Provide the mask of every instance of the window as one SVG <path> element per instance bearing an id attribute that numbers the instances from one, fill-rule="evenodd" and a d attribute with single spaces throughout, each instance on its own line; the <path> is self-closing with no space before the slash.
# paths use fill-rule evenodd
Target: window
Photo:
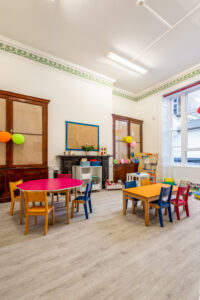
<path id="1" fill-rule="evenodd" d="M 169 154 L 169 162 L 176 164 L 200 165 L 200 114 L 196 112 L 200 105 L 200 87 L 198 84 L 197 86 L 180 91 L 176 94 L 171 95 L 164 99 L 163 109 L 169 111 L 163 115 L 163 126 L 169 128 L 168 131 L 163 130 L 163 146 L 168 149 Z M 166 157 L 166 149 L 163 149 L 164 156 Z M 170 147 L 169 146 L 165 143 L 169 143 Z"/>
<path id="2" fill-rule="evenodd" d="M 186 159 L 188 164 L 199 164 L 200 166 L 200 114 L 196 112 L 199 106 L 200 108 L 200 89 L 196 90 L 187 94 L 187 104 L 186 102 L 187 108 L 187 144 Z"/>
<path id="3" fill-rule="evenodd" d="M 171 118 L 171 136 L 172 154 L 172 159 L 174 163 L 181 163 L 181 98 L 179 97 L 172 100 L 171 111 L 172 111 Z"/>
<path id="4" fill-rule="evenodd" d="M 142 152 L 142 125 L 143 121 L 138 120 L 126 117 L 119 116 L 117 115 L 113 115 L 113 157 L 120 160 L 130 158 L 130 153 L 132 152 L 136 153 L 137 152 Z M 133 136 L 133 138 L 136 142 L 136 148 L 132 149 L 129 144 L 125 143 L 122 139 L 127 136 Z"/>

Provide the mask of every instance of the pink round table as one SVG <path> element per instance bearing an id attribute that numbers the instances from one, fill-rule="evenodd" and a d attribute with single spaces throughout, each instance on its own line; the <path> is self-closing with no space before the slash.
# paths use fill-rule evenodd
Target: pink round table
<path id="1" fill-rule="evenodd" d="M 66 194 L 66 198 L 67 218 L 67 224 L 69 224 L 69 191 L 70 189 L 80 187 L 83 183 L 83 181 L 81 180 L 70 178 L 50 178 L 52 179 L 47 179 L 35 180 L 24 182 L 24 183 L 17 186 L 21 191 L 22 193 L 22 215 L 24 211 L 24 191 L 44 191 L 54 193 L 60 192 L 64 192 Z"/>

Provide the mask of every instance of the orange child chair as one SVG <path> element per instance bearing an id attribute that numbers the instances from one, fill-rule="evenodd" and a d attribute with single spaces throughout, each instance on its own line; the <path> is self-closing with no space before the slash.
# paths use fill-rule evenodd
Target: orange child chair
<path id="1" fill-rule="evenodd" d="M 171 205 L 172 203 L 175 207 L 176 215 L 177 215 L 177 219 L 180 220 L 180 216 L 179 207 L 182 206 L 185 208 L 186 214 L 188 218 L 189 216 L 189 212 L 188 201 L 190 186 L 188 185 L 187 187 L 183 187 L 179 186 L 176 198 L 171 200 Z"/>
<path id="2" fill-rule="evenodd" d="M 146 178 L 148 179 L 141 179 L 141 186 L 144 186 L 152 184 L 150 182 L 150 178 Z"/>
<path id="3" fill-rule="evenodd" d="M 22 208 L 21 195 L 20 191 L 18 195 L 15 194 L 15 191 L 20 190 L 17 188 L 17 184 L 18 185 L 23 183 L 23 180 L 20 180 L 16 182 L 11 182 L 9 183 L 10 189 L 11 199 L 10 212 L 10 216 L 13 216 L 14 207 L 15 203 L 15 201 L 20 202 L 20 223 L 22 223 Z"/>
<path id="4" fill-rule="evenodd" d="M 141 186 L 151 185 L 150 184 L 150 178 L 146 178 L 148 179 L 141 179 Z M 143 212 L 144 210 L 144 203 L 142 200 L 141 202 L 143 206 Z"/>
<path id="5" fill-rule="evenodd" d="M 45 191 L 39 192 L 26 192 L 28 191 L 24 192 L 24 195 L 26 207 L 26 219 L 25 234 L 28 234 L 29 230 L 29 216 L 35 216 L 35 224 L 37 224 L 37 216 L 45 216 L 45 220 L 44 235 L 48 234 L 47 233 L 48 225 L 48 216 L 51 211 L 52 215 L 52 225 L 53 225 L 55 221 L 54 206 L 50 206 L 48 205 L 47 194 Z M 33 203 L 33 207 L 30 207 L 29 204 L 30 202 Z M 39 201 L 40 205 L 35 205 Z M 41 205 L 43 202 L 45 206 Z"/>

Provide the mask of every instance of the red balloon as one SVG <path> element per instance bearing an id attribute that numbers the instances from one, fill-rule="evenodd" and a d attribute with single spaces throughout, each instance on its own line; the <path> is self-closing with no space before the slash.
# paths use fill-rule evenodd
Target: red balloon
<path id="1" fill-rule="evenodd" d="M 200 106 L 197 110 L 197 114 L 198 112 L 200 115 Z"/>

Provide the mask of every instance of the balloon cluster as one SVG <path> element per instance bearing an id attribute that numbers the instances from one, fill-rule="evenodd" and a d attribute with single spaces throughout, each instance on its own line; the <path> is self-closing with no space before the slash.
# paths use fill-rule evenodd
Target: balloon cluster
<path id="1" fill-rule="evenodd" d="M 131 157 L 133 158 L 129 159 L 120 159 L 122 160 L 118 159 L 114 159 L 113 162 L 114 165 L 123 164 L 128 164 L 139 163 L 139 158 L 138 160 L 139 156 L 139 152 L 136 152 L 136 154 L 133 153 L 135 152 L 131 152 Z M 134 156 L 134 154 L 135 155 L 135 159 Z"/>
<path id="2" fill-rule="evenodd" d="M 5 143 L 9 142 L 12 138 L 12 141 L 16 144 L 23 144 L 25 140 L 24 136 L 21 134 L 15 134 L 11 135 L 9 132 L 5 131 L 0 131 L 0 143 Z"/>
<path id="3" fill-rule="evenodd" d="M 136 146 L 136 141 L 134 141 L 132 136 L 129 136 L 122 138 L 122 141 L 127 143 L 131 145 L 130 146 L 131 148 L 135 148 Z"/>

